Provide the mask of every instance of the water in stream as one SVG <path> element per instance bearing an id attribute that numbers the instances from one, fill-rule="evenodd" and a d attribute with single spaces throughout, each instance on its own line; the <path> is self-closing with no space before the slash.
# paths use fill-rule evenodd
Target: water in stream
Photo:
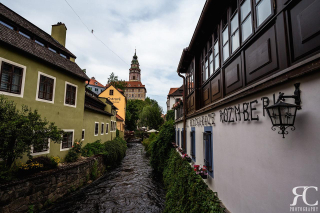
<path id="1" fill-rule="evenodd" d="M 101 178 L 85 188 L 78 191 L 61 200 L 48 210 L 44 211 L 46 213 L 87 212 L 104 212 L 108 213 L 119 212 L 137 212 L 141 213 L 148 212 L 162 212 L 164 205 L 164 201 L 165 193 L 163 189 L 163 185 L 153 178 L 152 169 L 149 163 L 149 159 L 145 157 L 143 145 L 139 143 L 128 144 L 126 156 L 122 161 L 119 167 L 107 173 Z"/>

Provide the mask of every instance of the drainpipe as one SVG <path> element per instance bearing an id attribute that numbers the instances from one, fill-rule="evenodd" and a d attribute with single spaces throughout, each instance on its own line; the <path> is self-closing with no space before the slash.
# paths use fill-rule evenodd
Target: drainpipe
<path id="1" fill-rule="evenodd" d="M 181 75 L 179 71 L 177 71 L 178 75 L 182 78 L 183 78 L 183 103 L 184 101 L 183 108 L 183 129 L 184 127 L 183 136 L 184 134 L 183 141 L 184 147 L 186 148 L 186 120 L 186 113 L 187 115 L 186 108 L 186 103 L 187 105 L 186 98 L 186 91 L 187 91 L 185 87 L 186 87 L 186 80 L 185 76 Z"/>

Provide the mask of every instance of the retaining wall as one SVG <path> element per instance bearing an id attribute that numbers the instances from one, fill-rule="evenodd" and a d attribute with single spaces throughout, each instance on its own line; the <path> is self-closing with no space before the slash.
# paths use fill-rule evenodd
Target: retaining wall
<path id="1" fill-rule="evenodd" d="M 34 175 L 25 179 L 0 185 L 0 213 L 22 212 L 26 212 L 31 205 L 38 210 L 60 198 L 70 192 L 71 192 L 84 185 L 90 180 L 92 172 L 95 162 L 97 162 L 97 177 L 101 176 L 104 173 L 106 166 L 101 155 L 97 156 L 91 157 L 83 161 L 70 164 L 66 166 Z"/>

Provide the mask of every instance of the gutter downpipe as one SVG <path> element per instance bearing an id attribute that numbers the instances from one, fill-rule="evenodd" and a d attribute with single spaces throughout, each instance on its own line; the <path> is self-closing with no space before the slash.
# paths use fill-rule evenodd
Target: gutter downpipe
<path id="1" fill-rule="evenodd" d="M 187 145 L 186 142 L 186 113 L 187 115 L 186 110 L 186 91 L 187 91 L 185 87 L 186 87 L 186 80 L 185 76 L 181 75 L 179 71 L 177 71 L 178 75 L 182 78 L 183 78 L 183 103 L 184 101 L 183 108 L 183 129 L 184 127 L 183 136 L 184 134 L 183 141 L 183 142 L 185 149 Z"/>

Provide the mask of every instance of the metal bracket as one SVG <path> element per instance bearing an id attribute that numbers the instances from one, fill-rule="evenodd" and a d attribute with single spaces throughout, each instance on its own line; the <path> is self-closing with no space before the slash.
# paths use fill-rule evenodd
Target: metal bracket
<path id="1" fill-rule="evenodd" d="M 296 83 L 294 84 L 295 88 L 294 95 L 290 96 L 285 96 L 284 93 L 280 92 L 279 91 L 279 96 L 277 102 L 278 104 L 281 101 L 285 101 L 285 98 L 291 98 L 295 99 L 295 104 L 299 107 L 296 109 L 300 110 L 301 108 L 301 98 L 300 83 Z"/>

